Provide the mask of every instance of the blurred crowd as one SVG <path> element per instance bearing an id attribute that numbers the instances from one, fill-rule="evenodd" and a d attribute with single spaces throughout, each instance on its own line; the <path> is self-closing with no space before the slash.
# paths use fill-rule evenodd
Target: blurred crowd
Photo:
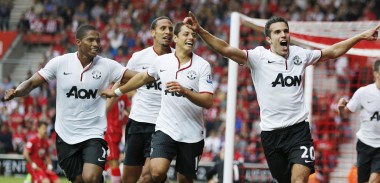
<path id="1" fill-rule="evenodd" d="M 275 15 L 284 17 L 293 21 L 343 21 L 380 20 L 380 11 L 376 11 L 375 7 L 380 7 L 380 0 L 269 0 L 265 1 L 259 0 L 130 0 L 34 0 L 34 4 L 22 14 L 17 26 L 18 31 L 26 36 L 31 34 L 58 35 L 60 39 L 54 39 L 49 46 L 49 50 L 44 53 L 44 58 L 39 67 L 43 67 L 52 57 L 75 51 L 75 31 L 78 26 L 84 24 L 91 24 L 97 27 L 101 33 L 102 55 L 111 58 L 125 66 L 133 53 L 151 45 L 152 41 L 150 34 L 150 22 L 156 17 L 165 15 L 171 18 L 174 23 L 181 21 L 187 16 L 189 10 L 195 13 L 202 26 L 221 39 L 229 40 L 230 13 L 234 11 L 240 12 L 250 17 L 261 18 L 269 18 Z M 345 57 L 316 66 L 328 72 L 322 77 L 331 78 L 340 84 L 328 91 L 316 91 L 313 97 L 313 133 L 315 141 L 317 165 L 322 172 L 329 172 L 336 166 L 336 159 L 339 154 L 338 144 L 351 138 L 353 134 L 347 119 L 340 119 L 334 109 L 337 102 L 336 97 L 343 93 L 348 97 L 357 87 L 371 82 L 371 68 L 366 64 L 354 64 L 358 59 L 367 62 L 365 58 Z M 36 130 L 37 121 L 46 121 L 49 125 L 49 133 L 52 146 L 54 142 L 54 130 L 56 83 L 52 82 L 31 92 L 29 96 L 0 104 L 0 122 L 1 126 L 0 137 L 0 153 L 22 153 L 23 144 Z M 256 98 L 255 88 L 252 84 L 250 71 L 243 67 L 239 67 L 238 92 L 236 106 L 235 160 L 250 163 L 265 163 L 265 158 L 261 147 L 259 123 L 260 122 L 259 107 Z M 214 106 L 205 112 L 207 134 L 202 161 L 212 161 L 217 156 L 224 145 L 225 120 L 226 114 L 227 75 L 227 60 L 209 49 L 200 39 L 195 52 L 211 63 L 213 71 L 213 78 L 215 87 Z M 261 33 L 249 28 L 242 27 L 240 32 L 241 36 L 240 47 L 248 49 L 260 45 L 266 46 L 265 40 Z M 9 29 L 9 17 L 12 4 L 10 0 L 0 0 L 1 29 Z M 19 84 L 13 82 L 11 76 L 5 77 L 0 86 L 1 95 L 6 90 Z M 29 71 L 25 79 L 31 76 L 35 71 Z M 363 73 L 370 73 L 364 76 L 358 77 Z M 339 76 L 343 74 L 349 74 L 344 77 Z M 328 177 L 326 173 L 322 176 Z"/>

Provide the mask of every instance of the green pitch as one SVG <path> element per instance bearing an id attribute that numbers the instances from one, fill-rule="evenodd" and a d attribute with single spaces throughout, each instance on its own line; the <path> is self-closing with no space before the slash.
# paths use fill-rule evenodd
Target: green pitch
<path id="1" fill-rule="evenodd" d="M 0 182 L 3 183 L 23 183 L 25 178 L 25 176 L 0 176 Z M 66 178 L 62 177 L 60 177 L 61 183 L 70 183 Z"/>
<path id="2" fill-rule="evenodd" d="M 5 176 L 1 175 L 0 178 L 0 183 L 24 183 L 25 176 Z M 68 178 L 63 177 L 60 177 L 60 179 L 61 183 L 72 183 L 66 179 Z M 176 181 L 174 180 L 169 181 L 172 183 L 176 183 Z M 110 183 L 111 182 L 108 177 L 107 182 L 108 183 Z M 194 182 L 196 183 L 196 181 Z"/>

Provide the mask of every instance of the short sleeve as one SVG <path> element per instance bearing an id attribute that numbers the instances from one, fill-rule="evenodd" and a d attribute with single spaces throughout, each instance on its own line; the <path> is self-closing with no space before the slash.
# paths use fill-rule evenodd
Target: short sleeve
<path id="1" fill-rule="evenodd" d="M 199 93 L 214 93 L 213 83 L 212 80 L 212 76 L 210 64 L 207 62 L 205 63 L 208 63 L 204 65 L 201 70 L 199 84 Z"/>
<path id="2" fill-rule="evenodd" d="M 26 149 L 30 152 L 31 152 L 33 145 L 34 144 L 30 141 L 28 141 L 25 146 Z"/>
<path id="3" fill-rule="evenodd" d="M 351 112 L 355 112 L 361 108 L 362 107 L 361 102 L 360 104 L 362 94 L 364 90 L 364 88 L 362 87 L 358 89 L 354 94 L 350 100 L 347 105 L 347 107 Z"/>
<path id="4" fill-rule="evenodd" d="M 306 65 L 312 65 L 318 62 L 320 59 L 322 55 L 322 51 L 320 50 L 312 50 L 304 49 L 306 56 Z"/>
<path id="5" fill-rule="evenodd" d="M 58 56 L 50 60 L 45 66 L 45 67 L 39 70 L 38 73 L 41 76 L 47 81 L 56 79 L 57 72 L 62 56 Z"/>
<path id="6" fill-rule="evenodd" d="M 132 70 L 135 71 L 136 69 L 136 65 L 135 67 L 136 63 L 135 65 L 136 61 L 136 54 L 134 53 L 128 62 L 126 66 L 126 67 L 128 70 Z"/>
<path id="7" fill-rule="evenodd" d="M 127 68 L 124 67 L 119 63 L 113 60 L 109 60 L 108 58 L 108 60 L 110 67 L 110 78 L 111 76 L 110 81 L 113 82 L 119 82 L 122 78 L 124 74 L 127 69 Z"/>
<path id="8" fill-rule="evenodd" d="M 262 50 L 265 48 L 261 47 L 256 47 L 255 49 L 247 50 L 246 49 L 247 55 L 247 63 L 246 63 L 249 68 L 254 69 L 252 68 L 257 68 L 260 60 L 261 58 L 261 56 Z"/>

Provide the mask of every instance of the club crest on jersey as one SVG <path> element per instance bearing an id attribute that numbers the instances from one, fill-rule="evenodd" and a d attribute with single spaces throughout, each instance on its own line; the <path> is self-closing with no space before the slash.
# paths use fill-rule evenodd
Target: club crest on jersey
<path id="1" fill-rule="evenodd" d="M 197 75 L 198 74 L 194 71 L 192 70 L 187 73 L 187 78 L 191 80 L 192 80 L 196 79 Z"/>
<path id="2" fill-rule="evenodd" d="M 302 62 L 299 56 L 297 54 L 293 59 L 295 65 L 300 65 Z"/>
<path id="3" fill-rule="evenodd" d="M 94 79 L 100 79 L 101 77 L 101 72 L 97 70 L 96 70 L 92 72 L 92 75 Z"/>

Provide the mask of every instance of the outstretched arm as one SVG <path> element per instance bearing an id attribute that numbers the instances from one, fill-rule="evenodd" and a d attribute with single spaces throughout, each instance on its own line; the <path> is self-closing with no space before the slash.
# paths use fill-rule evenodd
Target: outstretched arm
<path id="1" fill-rule="evenodd" d="M 120 83 L 123 84 L 127 83 L 127 81 L 140 72 L 129 70 L 129 69 L 125 71 L 123 77 L 124 78 L 122 78 Z"/>
<path id="2" fill-rule="evenodd" d="M 111 97 L 113 98 L 108 98 L 106 102 L 106 112 L 108 113 L 109 111 L 112 107 L 117 101 L 119 98 L 120 97 Z M 111 89 L 113 90 L 117 89 L 120 85 L 119 81 L 118 83 L 115 83 L 114 86 L 113 84 Z"/>
<path id="3" fill-rule="evenodd" d="M 208 109 L 212 107 L 213 103 L 213 94 L 207 93 L 200 93 L 194 92 L 182 86 L 176 81 L 172 81 L 167 83 L 166 84 L 167 89 L 171 92 L 179 92 L 193 103 L 197 105 L 198 106 Z"/>
<path id="4" fill-rule="evenodd" d="M 242 50 L 238 48 L 233 47 L 223 40 L 218 38 L 210 33 L 206 30 L 201 27 L 193 13 L 190 10 L 189 15 L 189 17 L 186 17 L 183 22 L 185 23 L 185 25 L 197 33 L 208 46 L 217 52 L 225 57 L 229 58 L 242 65 L 246 63 L 247 56 L 245 51 Z"/>
<path id="5" fill-rule="evenodd" d="M 350 113 L 352 113 L 347 107 L 347 103 L 348 103 L 347 99 L 343 98 L 341 98 L 338 103 L 338 112 L 341 117 L 348 117 L 346 116 Z"/>
<path id="6" fill-rule="evenodd" d="M 377 31 L 380 27 L 380 25 L 378 26 L 370 29 L 360 34 L 356 35 L 355 36 L 330 46 L 323 49 L 322 50 L 322 55 L 320 60 L 333 59 L 334 59 L 344 54 L 357 43 L 363 40 L 373 41 L 377 40 L 378 35 L 378 31 Z"/>
<path id="7" fill-rule="evenodd" d="M 101 94 L 101 96 L 109 97 L 113 97 L 120 96 L 128 92 L 136 89 L 151 81 L 154 81 L 155 79 L 153 77 L 149 76 L 147 72 L 140 72 L 134 76 L 125 84 L 115 90 L 110 89 L 104 90 Z"/>
<path id="8" fill-rule="evenodd" d="M 32 90 L 40 85 L 44 82 L 45 82 L 44 78 L 42 77 L 37 73 L 35 73 L 32 77 L 27 80 L 23 82 L 15 89 L 10 89 L 5 93 L 4 100 L 7 101 L 12 99 L 16 97 L 20 97 L 28 95 L 30 92 Z"/>

